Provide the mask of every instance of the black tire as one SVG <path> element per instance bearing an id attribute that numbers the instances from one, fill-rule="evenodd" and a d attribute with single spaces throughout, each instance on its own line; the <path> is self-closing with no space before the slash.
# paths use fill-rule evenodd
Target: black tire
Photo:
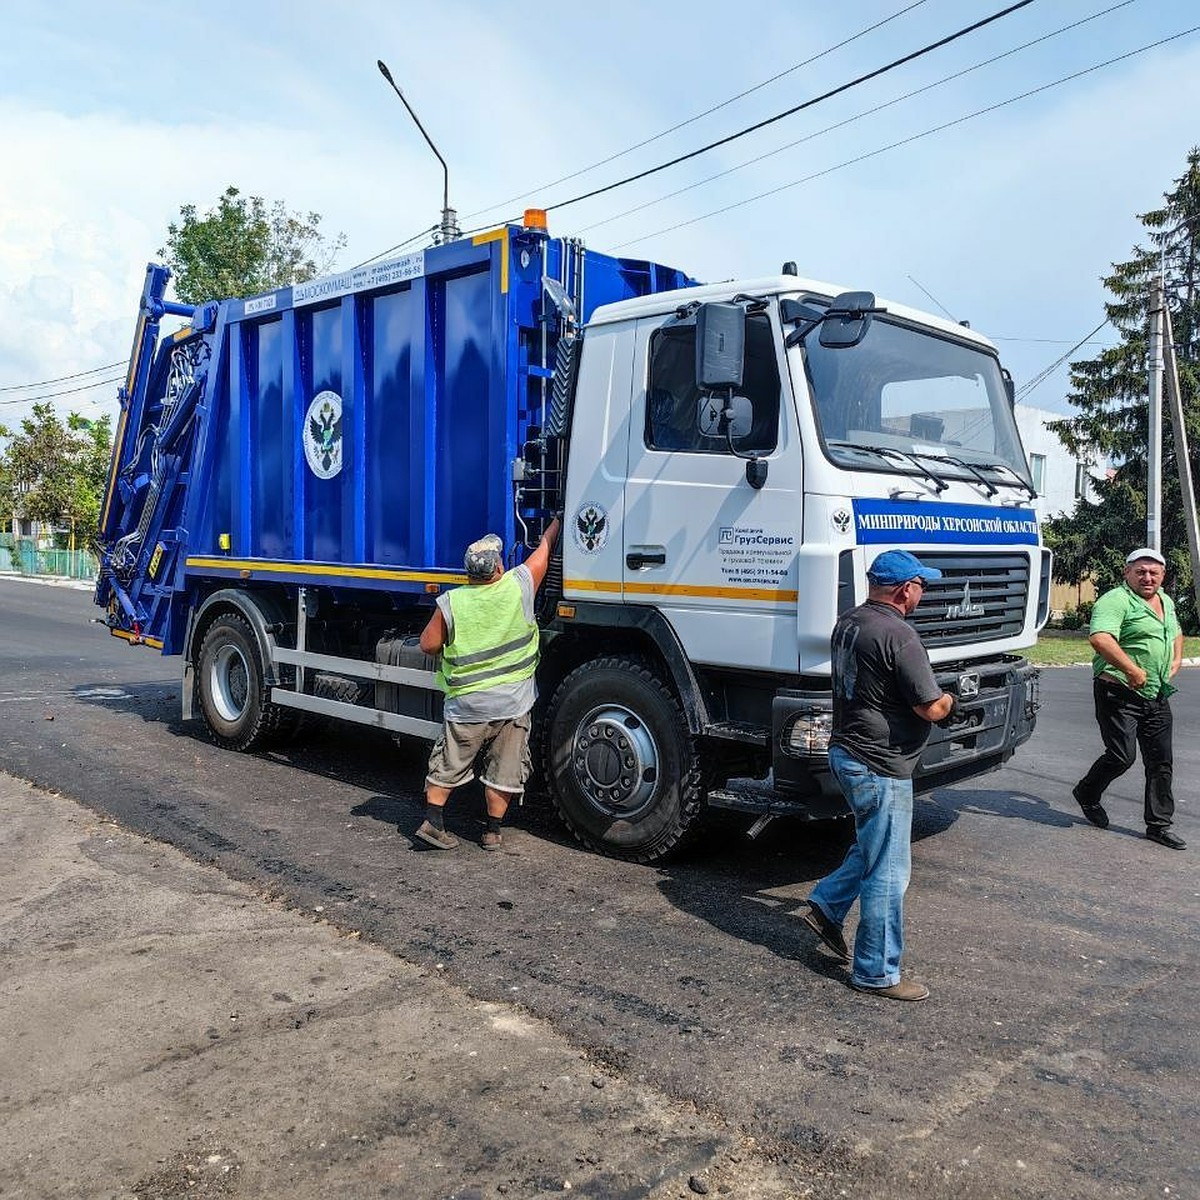
<path id="1" fill-rule="evenodd" d="M 604 854 L 636 862 L 655 862 L 682 848 L 703 809 L 702 762 L 680 706 L 672 691 L 645 659 L 619 656 L 582 664 L 564 679 L 551 700 L 543 754 L 546 780 L 560 817 L 581 843 Z"/>
<path id="2" fill-rule="evenodd" d="M 257 642 L 247 621 L 237 614 L 228 613 L 217 618 L 204 636 L 197 660 L 197 688 L 201 711 L 212 740 L 226 749 L 248 751 L 276 742 L 290 734 L 297 725 L 292 711 L 269 701 Z"/>

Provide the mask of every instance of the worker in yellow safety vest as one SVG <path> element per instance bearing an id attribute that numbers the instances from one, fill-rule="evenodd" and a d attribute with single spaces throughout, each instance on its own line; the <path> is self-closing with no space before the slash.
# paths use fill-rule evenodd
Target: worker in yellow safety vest
<path id="1" fill-rule="evenodd" d="M 440 678 L 445 696 L 443 730 L 431 753 L 426 785 L 425 817 L 414 836 L 436 849 L 454 849 L 458 840 L 444 828 L 444 808 L 454 788 L 475 778 L 475 759 L 483 752 L 482 782 L 488 819 L 481 843 L 485 850 L 500 850 L 502 843 L 501 825 L 511 799 L 522 794 L 530 771 L 529 748 L 530 714 L 536 699 L 535 673 L 538 661 L 540 632 L 534 617 L 534 598 L 544 578 L 561 523 L 555 518 L 526 562 L 505 571 L 502 540 L 492 533 L 471 544 L 463 557 L 468 583 L 438 597 L 434 612 L 420 637 L 420 647 L 427 655 L 441 654 Z"/>

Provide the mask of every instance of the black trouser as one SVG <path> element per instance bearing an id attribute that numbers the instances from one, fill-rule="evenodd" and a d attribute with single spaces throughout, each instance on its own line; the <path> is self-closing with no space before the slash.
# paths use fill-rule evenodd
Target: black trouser
<path id="1" fill-rule="evenodd" d="M 1172 823 L 1174 804 L 1172 789 L 1172 715 L 1168 699 L 1146 699 L 1121 684 L 1107 682 L 1098 676 L 1093 683 L 1096 717 L 1105 749 L 1076 787 L 1076 794 L 1081 803 L 1098 804 L 1106 788 L 1134 764 L 1137 746 L 1140 746 L 1146 778 L 1144 812 L 1146 828 L 1166 828 Z"/>

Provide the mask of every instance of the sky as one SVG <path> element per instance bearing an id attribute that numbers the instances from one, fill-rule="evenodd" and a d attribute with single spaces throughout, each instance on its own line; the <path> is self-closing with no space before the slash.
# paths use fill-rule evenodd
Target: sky
<path id="1" fill-rule="evenodd" d="M 118 412 L 114 379 L 128 355 L 146 262 L 155 260 L 182 205 L 211 208 L 227 185 L 323 217 L 322 229 L 348 241 L 335 266 L 349 267 L 432 227 L 441 215 L 442 169 L 375 65 L 382 57 L 449 166 L 450 199 L 465 229 L 497 224 L 531 206 L 548 207 L 551 233 L 582 237 L 592 249 L 663 262 L 706 282 L 775 274 L 788 259 L 805 275 L 965 321 L 994 340 L 1020 389 L 1104 320 L 1102 276 L 1147 239 L 1137 215 L 1159 206 L 1200 138 L 1200 31 L 1091 69 L 1200 24 L 1195 0 L 1038 0 L 946 46 L 691 160 L 589 200 L 563 202 L 662 163 L 822 95 L 1005 8 L 1013 0 L 862 0 L 855 4 L 775 0 L 749 7 L 699 0 L 680 6 L 621 0 L 578 6 L 475 2 L 212 0 L 202 7 L 123 2 L 6 0 L 0 7 L 0 425 L 16 425 L 36 398 L 89 417 Z M 1023 402 L 1066 412 L 1067 368 L 1058 368 Z M 1088 358 L 1115 339 L 1105 327 L 1073 355 Z"/>

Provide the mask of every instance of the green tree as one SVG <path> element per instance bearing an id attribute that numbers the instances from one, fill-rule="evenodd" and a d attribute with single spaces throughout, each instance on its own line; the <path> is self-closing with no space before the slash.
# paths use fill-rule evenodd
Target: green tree
<path id="1" fill-rule="evenodd" d="M 176 294 L 183 303 L 196 304 L 213 299 L 246 296 L 301 282 L 329 271 L 346 242 L 344 233 L 328 240 L 320 230 L 321 214 L 290 212 L 281 200 L 268 205 L 260 196 L 243 197 L 237 187 L 228 186 L 216 205 L 200 217 L 194 205 L 183 205 L 178 222 L 169 223 L 167 244 L 158 251 L 173 273 Z"/>
<path id="2" fill-rule="evenodd" d="M 1090 573 L 1102 589 L 1120 582 L 1126 549 L 1145 544 L 1149 414 L 1147 397 L 1149 296 L 1151 280 L 1162 270 L 1173 332 L 1193 475 L 1200 479 L 1200 416 L 1197 354 L 1200 320 L 1200 147 L 1189 152 L 1186 171 L 1164 195 L 1164 205 L 1140 216 L 1149 244 L 1135 246 L 1130 260 L 1114 265 L 1103 281 L 1112 298 L 1104 308 L 1121 341 L 1095 358 L 1071 363 L 1071 390 L 1066 398 L 1077 412 L 1053 425 L 1066 448 L 1078 458 L 1095 452 L 1116 465 L 1111 477 L 1095 480 L 1097 501 L 1079 500 L 1075 511 L 1046 523 L 1047 540 L 1056 553 L 1056 577 L 1071 584 Z M 1164 420 L 1162 508 L 1162 543 L 1168 563 L 1168 586 L 1189 629 L 1198 628 L 1191 594 L 1193 565 L 1190 560 L 1170 421 Z"/>
<path id="3" fill-rule="evenodd" d="M 111 420 L 106 416 L 91 422 L 72 412 L 64 421 L 55 412 L 50 403 L 35 404 L 31 414 L 23 419 L 18 433 L 0 427 L 0 438 L 6 443 L 0 453 L 0 503 L 6 522 L 11 517 L 34 521 L 58 531 L 73 532 L 77 545 L 93 545 L 97 541 L 99 512 L 107 482 L 108 465 L 111 454 Z"/>

